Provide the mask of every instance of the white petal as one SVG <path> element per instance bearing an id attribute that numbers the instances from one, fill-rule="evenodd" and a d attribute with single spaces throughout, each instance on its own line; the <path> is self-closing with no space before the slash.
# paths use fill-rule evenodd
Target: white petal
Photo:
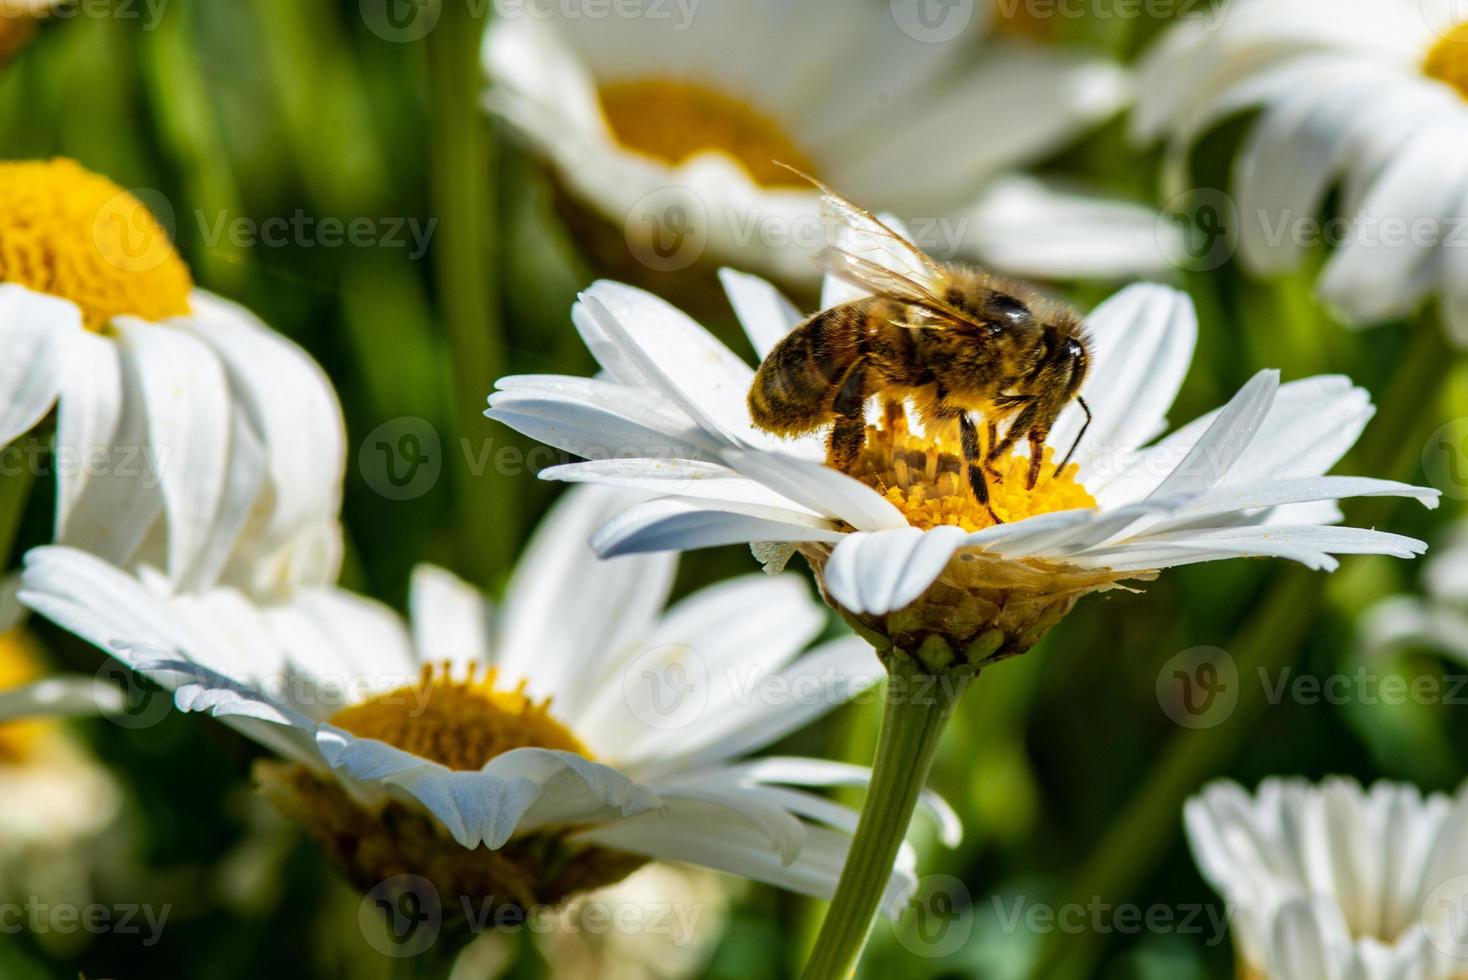
<path id="1" fill-rule="evenodd" d="M 596 528 L 631 505 L 629 496 L 601 488 L 577 487 L 567 493 L 544 519 L 515 568 L 503 600 L 501 629 L 494 659 L 510 683 L 526 678 L 536 696 L 556 696 L 563 701 L 573 698 L 582 664 L 602 651 L 615 648 L 647 632 L 665 603 L 676 568 L 675 555 L 646 555 L 609 562 L 598 561 L 588 544 Z"/>
<path id="2" fill-rule="evenodd" d="M 1226 405 L 1182 460 L 1148 497 L 1154 499 L 1178 496 L 1210 488 L 1222 480 L 1253 441 L 1269 412 L 1279 387 L 1278 371 L 1264 370 L 1254 376 Z"/>
<path id="3" fill-rule="evenodd" d="M 546 468 L 538 474 L 541 479 L 593 484 L 637 491 L 652 496 L 675 496 L 702 500 L 749 504 L 793 510 L 819 520 L 821 515 L 800 506 L 760 482 L 740 475 L 725 465 L 698 460 L 651 458 L 595 460 Z"/>
<path id="4" fill-rule="evenodd" d="M 119 565 L 132 557 L 162 511 L 163 502 L 156 471 L 159 455 L 149 444 L 145 404 L 137 394 L 140 386 L 134 367 L 115 339 L 82 331 L 69 346 L 70 363 L 63 374 L 58 410 L 57 453 L 72 457 L 65 466 L 58 466 L 58 496 L 54 535 L 56 543 L 77 546 Z"/>
<path id="5" fill-rule="evenodd" d="M 457 668 L 472 663 L 486 664 L 490 661 L 491 606 L 480 592 L 447 570 L 424 564 L 413 568 L 409 595 L 414 652 L 422 663 L 448 662 Z"/>
<path id="6" fill-rule="evenodd" d="M 786 866 L 763 833 L 739 815 L 702 801 L 677 801 L 658 811 L 594 828 L 575 835 L 576 839 L 642 854 L 662 860 L 680 861 L 705 866 L 816 897 L 829 898 L 834 892 L 849 845 L 849 837 L 823 828 L 808 827 L 802 848 L 795 861 Z M 896 871 L 884 894 L 883 907 L 890 915 L 898 910 L 912 878 Z"/>
<path id="7" fill-rule="evenodd" d="M 1122 290 L 1095 309 L 1086 321 L 1094 360 L 1082 392 L 1095 418 L 1076 452 L 1086 486 L 1104 485 L 1124 455 L 1165 431 L 1167 414 L 1187 373 L 1197 340 L 1197 315 L 1189 297 L 1176 289 L 1141 283 Z M 1064 452 L 1080 433 L 1085 414 L 1078 405 L 1070 405 L 1061 416 L 1048 442 Z"/>
<path id="8" fill-rule="evenodd" d="M 303 527 L 337 515 L 340 510 L 345 461 L 345 425 L 336 395 L 323 370 L 305 351 L 273 331 L 241 307 L 198 290 L 190 300 L 195 315 L 180 321 L 204 339 L 218 355 L 230 379 L 231 389 L 267 450 L 271 510 L 267 534 L 273 542 L 283 541 Z"/>
<path id="9" fill-rule="evenodd" d="M 189 573 L 206 542 L 224 490 L 227 468 L 231 418 L 226 376 L 217 357 L 203 343 L 177 328 L 157 325 L 123 317 L 113 321 L 121 342 L 136 369 L 140 396 L 146 405 L 150 447 L 158 454 L 157 467 L 167 521 L 167 559 L 169 575 L 179 578 Z"/>
<path id="10" fill-rule="evenodd" d="M 778 289 L 765 279 L 728 268 L 719 269 L 719 277 L 731 304 L 758 357 L 762 360 L 775 345 L 803 320 L 802 315 Z"/>
<path id="11" fill-rule="evenodd" d="M 773 452 L 726 450 L 720 455 L 735 470 L 770 487 L 783 496 L 825 517 L 838 519 L 861 531 L 878 531 L 909 526 L 905 516 L 892 504 L 871 488 L 844 473 L 823 464 Z"/>
<path id="12" fill-rule="evenodd" d="M 680 498 L 665 498 L 630 507 L 603 526 L 592 538 L 592 548 L 603 558 L 627 554 L 668 550 L 687 550 L 731 544 L 762 542 L 837 542 L 844 536 L 827 521 L 809 517 L 795 510 L 730 503 L 715 504 Z"/>
<path id="13" fill-rule="evenodd" d="M 85 716 L 122 711 L 126 703 L 119 688 L 96 677 L 83 675 L 67 675 L 52 677 L 26 685 L 0 690 L 0 722 L 20 718 L 40 716 Z"/>
<path id="14" fill-rule="evenodd" d="M 966 537 L 962 528 L 940 526 L 926 532 L 912 527 L 874 532 L 859 532 L 846 535 L 832 552 L 825 570 L 825 584 L 833 599 L 854 613 L 885 614 L 912 603 L 933 583 Z"/>
<path id="15" fill-rule="evenodd" d="M 65 346 L 67 341 L 82 330 L 80 312 L 74 304 L 9 283 L 0 283 L 0 348 L 6 352 L 0 363 L 0 449 L 31 429 L 49 412 L 57 397 L 65 368 Z"/>
<path id="16" fill-rule="evenodd" d="M 707 431 L 732 444 L 753 433 L 746 402 L 754 371 L 697 323 L 676 308 L 649 293 L 603 279 L 587 290 L 581 300 L 625 355 L 637 365 L 646 383 L 674 401 Z"/>
<path id="17" fill-rule="evenodd" d="M 1027 176 L 1009 175 L 992 180 L 960 217 L 961 247 L 985 266 L 1021 276 L 1049 279 L 1115 279 L 1139 275 L 1159 275 L 1172 270 L 1170 255 L 1180 254 L 1180 235 L 1173 224 L 1160 218 L 1155 210 L 1120 200 L 1082 193 Z"/>

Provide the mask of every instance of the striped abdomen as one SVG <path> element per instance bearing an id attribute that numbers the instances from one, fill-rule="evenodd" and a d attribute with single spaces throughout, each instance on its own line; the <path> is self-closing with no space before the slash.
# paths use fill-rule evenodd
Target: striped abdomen
<path id="1" fill-rule="evenodd" d="M 760 428 L 788 435 L 812 431 L 830 421 L 836 396 L 851 369 L 874 358 L 888 368 L 893 360 L 910 361 L 913 349 L 905 330 L 892 324 L 894 316 L 900 316 L 901 308 L 888 300 L 873 298 L 846 303 L 813 315 L 779 342 L 760 365 L 747 400 L 753 421 Z M 876 375 L 866 381 L 874 389 L 880 382 Z"/>

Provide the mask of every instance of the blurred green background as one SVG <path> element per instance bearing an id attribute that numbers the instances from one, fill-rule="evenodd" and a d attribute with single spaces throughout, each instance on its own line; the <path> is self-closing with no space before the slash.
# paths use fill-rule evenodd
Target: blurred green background
<path id="1" fill-rule="evenodd" d="M 475 466 L 483 453 L 531 446 L 478 414 L 497 374 L 528 372 L 589 373 L 592 365 L 568 323 L 575 292 L 597 274 L 558 221 L 545 170 L 477 112 L 476 25 L 468 18 L 413 44 L 388 43 L 367 28 L 357 0 L 170 0 L 160 8 L 114 0 L 110 12 L 52 19 L 0 77 L 0 134 L 5 159 L 67 155 L 168 207 L 178 245 L 203 286 L 240 301 L 314 354 L 337 384 L 349 424 L 347 584 L 402 608 L 409 569 L 423 559 L 450 566 L 492 592 L 502 585 L 514 552 L 557 489 L 512 466 Z M 1141 593 L 1090 598 L 1033 652 L 985 672 L 948 735 L 934 784 L 963 814 L 969 836 L 955 854 L 926 841 L 922 867 L 931 873 L 923 910 L 897 927 L 878 924 L 864 976 L 1224 979 L 1232 974 L 1230 945 L 1199 912 L 1195 930 L 1038 932 L 1013 924 L 1012 911 L 1035 905 L 1219 908 L 1181 840 L 1180 801 L 1209 779 L 1226 774 L 1250 786 L 1268 774 L 1384 776 L 1452 789 L 1464 775 L 1464 720 L 1449 705 L 1269 704 L 1257 672 L 1353 673 L 1358 656 L 1353 619 L 1376 598 L 1416 587 L 1413 564 L 1356 557 L 1331 577 L 1267 562 L 1227 562 L 1172 571 Z M 161 943 L 113 933 L 61 946 L 32 934 L 0 934 L 0 978 L 388 976 L 394 965 L 371 950 L 357 925 L 358 901 L 309 842 L 250 797 L 249 766 L 259 750 L 215 723 L 176 716 L 140 732 L 94 721 L 78 728 L 129 789 L 131 819 L 98 883 L 100 899 L 173 905 Z M 1278 282 L 1250 282 L 1233 266 L 1179 277 L 1201 310 L 1201 344 L 1173 421 L 1212 409 L 1261 366 L 1281 367 L 1286 379 L 1341 371 L 1372 391 L 1382 411 L 1340 471 L 1424 482 L 1422 447 L 1443 421 L 1468 415 L 1468 372 L 1449 357 L 1435 316 L 1359 334 L 1337 326 L 1310 296 L 1314 268 Z M 818 904 L 760 887 L 740 897 L 706 974 L 711 977 L 794 976 L 819 920 Z M 220 221 L 298 215 L 437 223 L 430 248 L 240 247 L 212 233 Z M 359 468 L 359 448 L 378 426 L 405 418 L 425 419 L 442 438 L 444 474 L 428 494 L 397 502 L 374 492 Z M 1174 724 L 1159 701 L 1158 676 L 1173 655 L 1203 645 L 1224 649 L 1240 669 L 1239 707 L 1221 725 L 1195 730 Z M 1131 148 L 1117 119 L 1044 166 L 1155 205 L 1157 158 Z M 866 762 L 875 743 L 875 705 L 841 709 L 780 749 Z M 1348 519 L 1432 539 L 1461 509 L 1452 498 L 1438 512 L 1372 501 L 1347 507 Z M 1063 42 L 1091 44 L 1130 60 L 1160 25 L 1145 19 L 1066 23 Z M 680 592 L 751 568 L 747 551 L 728 548 L 687 557 Z M 1197 151 L 1199 186 L 1224 187 L 1238 125 L 1211 135 Z M 1462 670 L 1428 651 L 1409 651 L 1378 669 L 1414 676 Z M 98 654 L 49 630 L 44 634 L 59 666 L 94 670 Z M 20 547 L 44 541 L 51 500 L 44 491 L 31 499 Z M 544 975 L 538 954 L 527 943 L 512 951 L 511 976 Z M 1112 287 L 1060 283 L 1060 290 L 1086 309 Z"/>

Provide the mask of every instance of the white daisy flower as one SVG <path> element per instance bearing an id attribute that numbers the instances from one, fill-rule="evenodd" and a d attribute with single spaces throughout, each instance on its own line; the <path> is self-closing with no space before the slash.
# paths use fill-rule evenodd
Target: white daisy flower
<path id="1" fill-rule="evenodd" d="M 1424 595 L 1396 595 L 1379 600 L 1362 614 L 1359 631 L 1363 646 L 1368 655 L 1412 645 L 1426 646 L 1468 663 L 1468 527 L 1460 523 L 1446 533 L 1444 542 L 1436 545 L 1423 570 Z"/>
<path id="2" fill-rule="evenodd" d="M 112 777 L 62 726 L 54 715 L 98 708 L 83 682 L 41 681 L 44 669 L 34 642 L 23 626 L 24 609 L 15 599 L 12 585 L 0 585 L 0 897 L 11 898 L 39 892 L 60 899 L 87 898 L 89 874 L 101 852 L 102 837 L 116 828 L 123 796 Z M 17 706 L 44 702 L 47 717 L 39 717 Z M 115 705 L 105 694 L 101 706 Z"/>
<path id="3" fill-rule="evenodd" d="M 1084 594 L 1176 565 L 1243 556 L 1285 557 L 1319 569 L 1334 569 L 1337 554 L 1378 553 L 1410 558 L 1426 549 L 1420 541 L 1375 530 L 1335 526 L 1342 497 L 1411 496 L 1434 508 L 1438 491 L 1366 477 L 1323 476 L 1354 443 L 1373 412 L 1368 394 L 1340 376 L 1321 376 L 1281 385 L 1276 371 L 1260 371 L 1227 405 L 1156 441 L 1193 355 L 1196 315 L 1186 295 L 1159 285 L 1133 285 L 1105 302 L 1087 318 L 1092 367 L 1080 392 L 1095 418 L 1069 465 L 1057 473 L 1050 446 L 1067 453 L 1081 431 L 1084 410 L 1072 402 L 1052 430 L 1037 484 L 1026 490 L 1030 461 L 1026 445 L 995 462 L 1003 480 L 992 487 L 993 518 L 964 481 L 961 447 L 927 435 L 902 411 L 869 411 L 865 447 L 851 475 L 826 465 L 823 436 L 779 439 L 753 426 L 747 401 L 754 370 L 699 325 L 661 299 L 621 284 L 600 281 L 583 294 L 572 319 L 604 372 L 593 379 L 543 375 L 505 378 L 490 399 L 489 417 L 585 460 L 544 470 L 547 479 L 608 484 L 657 496 L 630 507 L 598 531 L 592 545 L 604 556 L 751 542 L 762 560 L 776 565 L 796 547 L 810 560 L 828 597 L 879 637 L 909 652 L 934 635 L 1000 655 L 1024 651 Z M 802 318 L 766 281 L 726 270 L 722 277 L 732 305 L 761 358 Z M 827 280 L 823 307 L 863 293 L 835 278 Z M 870 255 L 901 271 L 902 255 Z"/>
<path id="4" fill-rule="evenodd" d="M 1446 980 L 1468 975 L 1468 932 L 1462 919 L 1468 890 L 1468 788 L 1453 796 L 1424 795 L 1414 787 L 1381 781 L 1365 791 L 1355 780 L 1332 778 L 1317 786 L 1298 779 L 1266 779 L 1253 796 L 1232 781 L 1212 784 L 1185 806 L 1187 834 L 1202 874 L 1228 902 L 1242 977 L 1263 980 Z"/>
<path id="5" fill-rule="evenodd" d="M 838 705 L 877 680 L 882 671 L 862 642 L 850 636 L 807 648 L 826 625 L 822 609 L 796 581 L 754 575 L 699 592 L 664 610 L 676 562 L 669 555 L 599 563 L 585 544 L 590 532 L 622 505 L 615 494 L 582 491 L 568 496 L 542 526 L 514 574 L 499 610 L 446 571 L 424 567 L 413 576 L 411 632 L 386 608 L 335 589 L 306 590 L 281 606 L 257 607 L 232 590 L 164 599 L 134 578 L 81 551 L 50 546 L 28 553 L 21 597 L 28 605 L 174 690 L 179 709 L 206 711 L 282 756 L 259 770 L 265 792 L 315 833 L 353 881 L 367 888 L 407 869 L 432 881 L 441 896 L 493 896 L 529 907 L 609 883 L 651 858 L 695 863 L 802 892 L 829 897 L 840 872 L 857 814 L 793 786 L 857 783 L 867 770 L 808 758 L 744 758 Z M 912 870 L 909 853 L 887 888 L 887 907 L 895 911 Z M 952 812 L 933 800 L 949 841 L 958 831 Z"/>
<path id="6" fill-rule="evenodd" d="M 345 431 L 337 399 L 324 373 L 306 353 L 237 306 L 196 288 L 161 225 L 134 195 L 69 161 L 0 163 L 0 350 L 0 448 L 32 430 L 55 410 L 54 464 L 57 486 L 54 538 L 120 564 L 146 560 L 162 568 L 177 588 L 202 588 L 223 578 L 255 591 L 334 579 L 339 558 L 337 523 L 345 463 Z"/>
<path id="7" fill-rule="evenodd" d="M 1191 20 L 1175 24 L 1141 65 L 1134 124 L 1138 137 L 1171 139 L 1167 195 L 1187 189 L 1187 154 L 1197 139 L 1230 116 L 1258 110 L 1234 167 L 1232 196 L 1238 209 L 1239 256 L 1249 271 L 1266 276 L 1297 268 L 1313 245 L 1328 238 L 1336 246 L 1317 284 L 1322 297 L 1351 323 L 1366 324 L 1406 316 L 1429 297 L 1440 297 L 1448 324 L 1459 340 L 1468 339 L 1468 250 L 1464 224 L 1465 170 L 1443 163 L 1464 159 L 1468 143 L 1468 22 L 1457 0 L 1232 0 L 1213 21 Z M 1337 188 L 1343 226 L 1319 226 L 1324 204 Z"/>
<path id="8" fill-rule="evenodd" d="M 482 59 L 493 86 L 487 103 L 520 130 L 575 202 L 595 215 L 582 240 L 595 241 L 598 223 L 610 222 L 615 253 L 662 272 L 685 268 L 704 256 L 793 282 L 814 283 L 811 257 L 823 243 L 818 193 L 776 162 L 789 164 L 891 212 L 928 219 L 918 228 L 926 246 L 948 256 L 959 250 L 997 268 L 1044 278 L 1126 276 L 1165 268 L 1153 211 L 1085 195 L 1020 173 L 1118 111 L 1130 97 L 1130 80 L 1121 66 L 1093 57 L 992 32 L 989 2 L 929 8 L 920 0 L 873 3 L 758 1 L 694 5 L 685 15 L 585 18 L 544 12 L 499 18 L 488 31 Z"/>

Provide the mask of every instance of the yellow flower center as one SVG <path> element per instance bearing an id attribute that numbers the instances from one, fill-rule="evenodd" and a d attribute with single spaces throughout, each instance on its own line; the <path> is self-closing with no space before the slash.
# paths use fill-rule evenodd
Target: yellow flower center
<path id="1" fill-rule="evenodd" d="M 509 690 L 496 689 L 497 673 L 492 667 L 480 676 L 472 663 L 465 679 L 455 681 L 446 665 L 438 669 L 425 664 L 420 681 L 338 711 L 329 721 L 359 737 L 376 739 L 454 770 L 471 771 L 479 769 L 494 757 L 516 748 L 535 747 L 572 752 L 591 757 L 584 745 L 549 713 L 549 701 L 534 702 L 525 695 L 525 682 Z"/>
<path id="2" fill-rule="evenodd" d="M 817 167 L 775 121 L 744 102 L 697 84 L 665 79 L 638 79 L 605 84 L 599 92 L 602 111 L 613 135 L 625 147 L 674 166 L 702 152 L 720 152 L 740 164 L 757 183 L 770 187 L 805 187 L 804 181 L 777 165 L 776 161 L 815 175 Z"/>
<path id="3" fill-rule="evenodd" d="M 1457 25 L 1442 36 L 1428 54 L 1423 64 L 1423 71 L 1429 77 L 1443 82 L 1453 87 L 1461 94 L 1468 98 L 1468 21 Z"/>
<path id="4" fill-rule="evenodd" d="M 40 679 L 43 674 L 33 640 L 22 628 L 17 627 L 0 634 L 0 690 L 13 689 Z M 0 722 L 0 766 L 17 765 L 26 761 L 32 754 L 37 744 L 57 730 L 57 723 L 51 719 L 38 718 Z"/>
<path id="5" fill-rule="evenodd" d="M 131 315 L 155 322 L 189 312 L 188 298 L 192 285 L 189 271 L 175 251 L 166 231 L 145 205 L 125 189 L 69 160 L 48 161 L 0 162 L 0 282 L 11 282 L 72 301 L 81 309 L 86 328 L 102 333 L 115 315 Z"/>
<path id="6" fill-rule="evenodd" d="M 919 437 L 910 431 L 903 415 L 889 412 L 881 426 L 868 426 L 866 446 L 851 475 L 880 492 L 905 515 L 911 524 L 926 530 L 940 525 L 955 525 L 974 532 L 995 524 L 987 509 L 978 503 L 970 486 L 960 447 L 940 439 Z M 1072 463 L 1057 475 L 1051 451 L 1048 446 L 1035 488 L 1026 488 L 1030 458 L 1011 454 L 995 462 L 999 480 L 989 473 L 990 506 L 1001 519 L 1011 523 L 1044 513 L 1097 506 L 1094 499 L 1077 479 L 1078 467 Z"/>

